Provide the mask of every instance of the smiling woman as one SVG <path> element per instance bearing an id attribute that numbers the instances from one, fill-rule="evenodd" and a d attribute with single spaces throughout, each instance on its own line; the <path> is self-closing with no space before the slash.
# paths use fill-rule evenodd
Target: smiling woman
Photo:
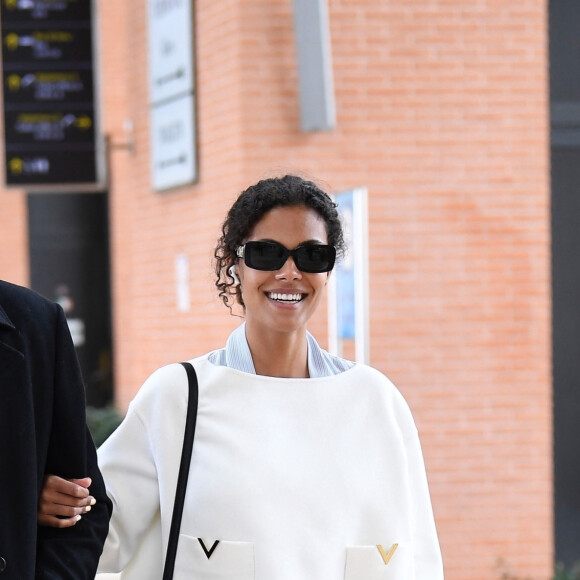
<path id="1" fill-rule="evenodd" d="M 334 202 L 313 183 L 292 176 L 261 181 L 243 192 L 228 212 L 216 250 L 216 286 L 223 301 L 230 309 L 235 301 L 243 307 L 245 321 L 232 334 L 223 348 L 191 360 L 200 382 L 197 425 L 176 561 L 175 578 L 258 580 L 312 579 L 337 580 L 443 580 L 443 569 L 418 434 L 407 404 L 392 383 L 375 369 L 336 357 L 322 349 L 306 328 L 323 295 L 336 255 L 343 255 L 343 232 Z M 146 531 L 155 526 L 160 531 L 147 578 L 160 578 L 161 555 L 167 545 L 187 402 L 187 379 L 180 364 L 171 364 L 156 371 L 139 390 L 123 423 L 99 450 L 99 462 L 115 509 L 99 570 L 112 573 L 131 566 Z"/>

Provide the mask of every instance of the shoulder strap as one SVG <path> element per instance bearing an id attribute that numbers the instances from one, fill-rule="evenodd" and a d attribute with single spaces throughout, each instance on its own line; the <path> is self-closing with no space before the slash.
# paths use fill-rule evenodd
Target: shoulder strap
<path id="1" fill-rule="evenodd" d="M 181 363 L 187 372 L 189 387 L 189 393 L 184 440 L 177 484 L 176 494 L 171 524 L 165 563 L 162 580 L 170 580 L 173 576 L 184 502 L 191 460 L 196 423 L 198 400 L 198 385 L 197 376 L 194 367 L 188 362 Z"/>

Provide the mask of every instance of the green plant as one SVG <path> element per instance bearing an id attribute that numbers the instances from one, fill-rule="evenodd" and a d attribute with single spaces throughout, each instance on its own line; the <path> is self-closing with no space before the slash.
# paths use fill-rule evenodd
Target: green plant
<path id="1" fill-rule="evenodd" d="M 561 563 L 556 563 L 555 569 L 554 576 L 552 580 L 580 580 L 580 561 L 576 562 L 570 570 L 566 570 L 565 566 Z"/>
<path id="2" fill-rule="evenodd" d="M 558 563 L 555 565 L 554 574 L 549 580 L 580 580 L 580 560 L 573 565 L 571 569 L 566 569 L 563 563 Z M 532 580 L 530 577 L 524 578 L 512 572 L 507 564 L 503 559 L 499 559 L 496 565 L 500 575 L 498 580 Z"/>
<path id="3" fill-rule="evenodd" d="M 496 563 L 496 567 L 500 575 L 498 580 L 532 580 L 532 578 L 526 577 L 528 578 L 523 578 L 517 575 L 512 573 L 508 564 L 503 558 L 499 558 Z"/>
<path id="4" fill-rule="evenodd" d="M 117 409 L 112 405 L 100 408 L 92 407 L 87 407 L 86 413 L 87 423 L 95 444 L 97 448 L 105 441 L 121 422 L 123 418 Z"/>

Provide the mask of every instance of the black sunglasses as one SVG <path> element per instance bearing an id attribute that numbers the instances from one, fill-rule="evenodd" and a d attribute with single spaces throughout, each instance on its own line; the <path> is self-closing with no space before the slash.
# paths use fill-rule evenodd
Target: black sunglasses
<path id="1" fill-rule="evenodd" d="M 320 273 L 327 272 L 333 269 L 337 252 L 333 246 L 320 244 L 307 244 L 301 245 L 290 251 L 279 243 L 272 241 L 250 241 L 239 247 L 236 253 L 239 258 L 243 258 L 246 265 L 250 268 L 263 271 L 272 271 L 279 270 L 291 255 L 298 270 L 309 273 Z"/>

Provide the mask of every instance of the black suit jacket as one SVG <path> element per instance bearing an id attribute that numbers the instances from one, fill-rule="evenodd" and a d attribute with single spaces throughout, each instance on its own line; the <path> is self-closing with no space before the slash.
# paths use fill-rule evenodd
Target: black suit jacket
<path id="1" fill-rule="evenodd" d="M 85 391 L 78 363 L 64 314 L 60 306 L 29 290 L 0 280 L 0 580 L 31 580 L 35 578 L 50 580 L 93 580 L 108 528 L 111 508 L 97 463 L 95 449 L 86 425 L 85 414 Z M 74 527 L 63 529 L 37 526 L 37 502 L 45 474 L 55 474 L 65 478 L 92 477 L 90 492 L 98 502 Z"/>

